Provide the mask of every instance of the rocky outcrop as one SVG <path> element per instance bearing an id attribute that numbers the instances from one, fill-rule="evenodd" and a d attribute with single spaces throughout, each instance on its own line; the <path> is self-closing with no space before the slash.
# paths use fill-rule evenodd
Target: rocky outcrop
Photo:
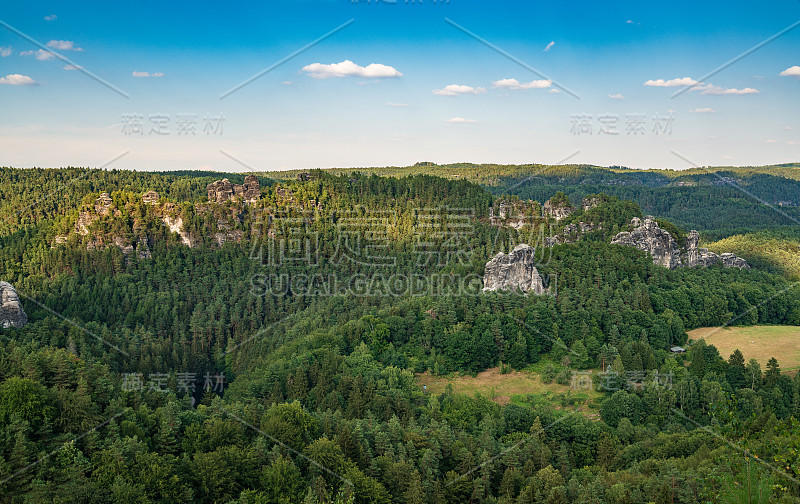
<path id="1" fill-rule="evenodd" d="M 636 217 L 631 220 L 632 231 L 618 233 L 611 243 L 634 247 L 649 253 L 653 259 L 654 263 L 673 270 L 678 267 L 704 267 L 721 264 L 725 267 L 736 267 L 742 269 L 749 269 L 747 262 L 742 258 L 730 253 L 717 254 L 699 246 L 699 233 L 693 230 L 688 233 L 686 240 L 686 246 L 684 251 L 669 232 L 659 227 L 653 218 L 649 217 L 642 220 Z"/>
<path id="2" fill-rule="evenodd" d="M 251 203 L 257 201 L 260 197 L 260 185 L 257 178 L 251 174 L 245 177 L 243 185 L 232 184 L 227 178 L 210 183 L 207 187 L 208 201 L 212 203 L 223 203 L 231 200 L 237 197 L 241 197 L 242 201 Z"/>
<path id="3" fill-rule="evenodd" d="M 77 234 L 84 235 L 84 236 L 89 234 L 88 228 L 92 223 L 98 219 L 98 216 L 90 212 L 84 211 L 80 211 L 79 216 L 74 227 Z"/>
<path id="4" fill-rule="evenodd" d="M 621 245 L 634 247 L 647 252 L 652 256 L 654 263 L 670 269 L 674 269 L 681 265 L 681 252 L 678 244 L 669 232 L 659 227 L 653 219 L 647 218 L 644 223 L 636 227 L 630 232 L 622 232 L 618 233 L 611 243 Z"/>
<path id="5" fill-rule="evenodd" d="M 560 201 L 556 201 L 552 198 L 543 204 L 543 210 L 544 216 L 553 218 L 557 221 L 561 220 L 572 214 L 575 210 L 568 202 Z"/>
<path id="6" fill-rule="evenodd" d="M 540 275 L 535 265 L 534 248 L 526 244 L 519 244 L 510 254 L 499 253 L 486 264 L 483 282 L 484 284 L 483 291 L 510 290 L 519 289 L 526 293 L 543 294 L 547 292 Z"/>
<path id="7" fill-rule="evenodd" d="M 598 206 L 601 202 L 601 198 L 596 196 L 594 197 L 587 197 L 583 198 L 582 203 L 582 209 L 584 212 L 592 209 Z"/>
<path id="8" fill-rule="evenodd" d="M 95 201 L 94 209 L 96 214 L 100 216 L 106 216 L 110 214 L 112 209 L 113 202 L 108 193 L 103 192 Z"/>
<path id="9" fill-rule="evenodd" d="M 11 327 L 20 328 L 27 324 L 28 318 L 19 300 L 19 297 L 12 285 L 4 281 L 0 281 L 0 327 L 6 329 Z"/>
<path id="10" fill-rule="evenodd" d="M 705 267 L 720 264 L 727 268 L 734 267 L 741 269 L 750 269 L 745 259 L 739 257 L 731 253 L 727 253 L 717 254 L 708 250 L 707 248 L 702 248 L 698 247 L 699 241 L 699 233 L 693 229 L 687 236 L 686 252 L 683 259 L 683 265 L 687 267 L 692 267 L 701 266 Z"/>
<path id="11" fill-rule="evenodd" d="M 145 192 L 142 196 L 142 200 L 144 204 L 154 205 L 158 204 L 159 200 L 159 194 L 153 190 Z"/>
<path id="12" fill-rule="evenodd" d="M 165 214 L 162 218 L 162 222 L 169 228 L 170 232 L 176 233 L 180 236 L 182 243 L 190 248 L 194 246 L 194 242 L 187 232 L 183 231 L 183 219 L 179 216 L 173 216 L 169 214 Z"/>

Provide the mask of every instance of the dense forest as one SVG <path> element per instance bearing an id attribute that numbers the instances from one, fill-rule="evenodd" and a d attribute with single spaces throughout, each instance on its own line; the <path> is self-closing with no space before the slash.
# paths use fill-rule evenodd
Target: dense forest
<path id="1" fill-rule="evenodd" d="M 544 167 L 555 175 L 530 177 L 532 167 L 422 166 L 372 173 L 316 170 L 294 177 L 257 174 L 262 196 L 255 202 L 208 203 L 206 185 L 224 176 L 241 185 L 245 175 L 190 172 L 154 173 L 78 169 L 0 169 L 0 278 L 15 286 L 30 320 L 23 328 L 0 329 L 0 503 L 175 503 L 595 503 L 800 502 L 800 377 L 781 371 L 780 354 L 763 365 L 737 351 L 728 356 L 703 341 L 689 342 L 687 331 L 698 327 L 764 324 L 800 325 L 796 220 L 800 183 L 785 173 L 795 167 L 663 173 L 589 167 Z M 609 244 L 612 236 L 644 214 L 652 214 L 679 239 L 688 229 L 699 229 L 707 245 L 744 256 L 753 268 L 663 268 L 638 249 Z M 490 368 L 532 372 L 565 393 L 528 395 L 504 404 L 482 394 L 431 393 L 418 383 L 421 376 L 473 375 Z M 480 290 L 486 261 L 520 243 L 537 244 L 537 268 L 551 289 L 543 296 Z M 542 247 L 542 239 L 580 222 L 597 225 L 575 242 Z M 524 226 L 508 226 L 493 219 L 502 200 L 529 211 Z M 561 221 L 542 215 L 540 203 L 554 197 L 577 210 Z M 81 233 L 75 223 L 95 209 L 102 192 L 112 205 Z M 166 217 L 180 219 L 192 246 L 163 224 Z M 719 176 L 734 178 L 747 192 L 719 182 Z M 600 201 L 593 209 L 580 208 L 586 195 Z M 157 191 L 159 204 L 142 201 L 146 191 Z M 689 349 L 680 355 L 669 350 L 676 345 Z"/>

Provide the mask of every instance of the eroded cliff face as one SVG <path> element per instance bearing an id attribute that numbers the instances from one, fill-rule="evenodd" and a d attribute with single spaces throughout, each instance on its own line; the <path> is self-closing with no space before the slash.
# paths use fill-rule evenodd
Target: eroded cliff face
<path id="1" fill-rule="evenodd" d="M 526 244 L 519 244 L 510 254 L 499 253 L 486 264 L 485 269 L 483 291 L 510 290 L 519 289 L 526 293 L 543 294 L 548 292 L 544 286 L 542 279 L 535 265 L 534 253 L 536 249 Z"/>
<path id="2" fill-rule="evenodd" d="M 27 324 L 28 318 L 19 300 L 19 296 L 12 285 L 4 281 L 0 281 L 0 327 L 6 329 L 11 327 L 20 328 Z"/>
<path id="3" fill-rule="evenodd" d="M 742 269 L 750 269 L 745 259 L 739 257 L 731 253 L 727 253 L 717 254 L 708 250 L 707 248 L 699 248 L 699 233 L 693 229 L 687 236 L 687 248 L 683 264 L 687 267 L 703 266 L 704 267 L 720 263 L 725 267 L 736 267 Z"/>
<path id="4" fill-rule="evenodd" d="M 610 243 L 634 247 L 647 252 L 651 255 L 655 264 L 671 269 L 675 269 L 681 265 L 681 251 L 678 244 L 669 232 L 659 227 L 653 219 L 646 218 L 643 223 L 638 218 L 634 218 L 631 224 L 635 228 L 630 232 L 619 232 Z"/>
<path id="5" fill-rule="evenodd" d="M 649 253 L 653 259 L 654 263 L 672 269 L 679 267 L 704 267 L 721 264 L 725 267 L 736 267 L 742 269 L 751 269 L 745 260 L 731 253 L 717 254 L 699 246 L 699 233 L 694 230 L 690 231 L 687 236 L 685 250 L 682 249 L 669 232 L 659 227 L 653 218 L 647 218 L 642 222 L 639 218 L 635 218 L 631 221 L 632 231 L 618 233 L 611 243 L 634 247 Z"/>
<path id="6" fill-rule="evenodd" d="M 245 177 L 243 185 L 231 184 L 227 178 L 210 183 L 207 187 L 208 197 L 209 202 L 214 203 L 222 203 L 231 200 L 236 197 L 241 197 L 243 202 L 255 202 L 261 197 L 260 186 L 257 178 L 251 174 Z"/>

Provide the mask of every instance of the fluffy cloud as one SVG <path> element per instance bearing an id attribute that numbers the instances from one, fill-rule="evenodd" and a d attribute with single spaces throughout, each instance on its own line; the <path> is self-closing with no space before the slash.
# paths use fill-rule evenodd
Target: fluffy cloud
<path id="1" fill-rule="evenodd" d="M 555 42 L 554 41 L 550 41 L 552 42 L 548 43 L 544 50 L 544 52 L 548 52 L 555 44 Z"/>
<path id="2" fill-rule="evenodd" d="M 556 88 L 553 88 L 549 90 L 549 94 L 550 93 L 558 94 L 562 92 L 560 90 Z"/>
<path id="3" fill-rule="evenodd" d="M 710 84 L 704 84 L 692 87 L 690 91 L 701 91 L 701 95 L 735 95 L 758 94 L 759 90 L 752 88 L 745 88 L 741 89 L 731 88 L 728 89 L 714 85 L 709 83 Z"/>
<path id="4" fill-rule="evenodd" d="M 676 78 L 669 80 L 660 79 L 654 80 L 649 80 L 644 83 L 645 86 L 662 87 L 672 87 L 685 86 L 696 85 L 700 83 L 689 77 L 685 77 L 683 78 Z"/>
<path id="5" fill-rule="evenodd" d="M 44 20 L 49 21 L 53 21 L 57 19 L 57 15 L 53 14 L 52 15 L 48 15 L 44 17 Z"/>
<path id="6" fill-rule="evenodd" d="M 460 117 L 454 117 L 450 119 L 445 121 L 445 122 L 449 123 L 458 124 L 467 124 L 476 123 L 477 121 L 472 119 L 468 119 Z"/>
<path id="7" fill-rule="evenodd" d="M 63 67 L 64 70 L 78 70 L 82 68 L 82 67 L 78 65 L 68 64 Z"/>
<path id="8" fill-rule="evenodd" d="M 535 89 L 548 88 L 551 86 L 552 82 L 548 80 L 536 80 L 526 83 L 521 83 L 515 79 L 510 78 L 508 79 L 503 79 L 493 82 L 492 85 L 494 88 L 507 89 Z"/>
<path id="9" fill-rule="evenodd" d="M 0 57 L 7 57 L 11 55 L 12 53 L 12 47 L 10 46 L 8 47 L 0 47 Z"/>
<path id="10" fill-rule="evenodd" d="M 73 51 L 83 51 L 83 49 L 75 46 L 73 41 L 63 40 L 52 40 L 48 42 L 47 47 L 59 50 L 68 51 L 66 50 Z"/>
<path id="11" fill-rule="evenodd" d="M 616 93 L 618 94 L 612 94 L 608 95 L 609 98 L 617 100 L 621 100 L 625 98 L 624 97 L 622 94 Z"/>
<path id="12" fill-rule="evenodd" d="M 716 111 L 711 108 L 705 107 L 707 108 L 698 108 L 691 110 L 691 112 L 698 113 L 715 113 Z"/>
<path id="13" fill-rule="evenodd" d="M 315 63 L 310 64 L 302 68 L 302 71 L 309 73 L 312 78 L 323 79 L 333 77 L 338 77 L 353 76 L 365 78 L 384 78 L 401 77 L 403 74 L 393 67 L 377 63 L 373 63 L 365 67 L 360 66 L 349 60 L 346 60 L 340 63 L 329 64 Z"/>
<path id="14" fill-rule="evenodd" d="M 793 77 L 800 78 L 800 66 L 792 66 L 783 71 L 778 75 L 783 76 L 788 76 Z"/>
<path id="15" fill-rule="evenodd" d="M 38 60 L 42 61 L 51 59 L 55 57 L 54 53 L 41 49 L 36 51 L 32 50 L 24 51 L 20 52 L 20 56 L 28 56 L 33 55 Z"/>
<path id="16" fill-rule="evenodd" d="M 465 85 L 450 84 L 441 89 L 434 90 L 433 94 L 441 96 L 455 96 L 461 94 L 479 94 L 486 93 L 486 89 L 481 87 L 477 87 L 477 88 Z"/>
<path id="17" fill-rule="evenodd" d="M 162 72 L 158 72 L 150 73 L 146 71 L 133 71 L 132 74 L 133 77 L 147 78 L 148 77 L 163 77 L 164 73 Z"/>
<path id="18" fill-rule="evenodd" d="M 37 84 L 31 77 L 23 75 L 17 74 L 11 74 L 4 77 L 0 78 L 0 84 L 9 85 L 13 85 L 17 86 L 22 85 L 33 85 Z"/>
<path id="19" fill-rule="evenodd" d="M 408 107 L 409 105 L 405 103 L 387 102 L 386 104 L 387 106 L 398 107 Z"/>

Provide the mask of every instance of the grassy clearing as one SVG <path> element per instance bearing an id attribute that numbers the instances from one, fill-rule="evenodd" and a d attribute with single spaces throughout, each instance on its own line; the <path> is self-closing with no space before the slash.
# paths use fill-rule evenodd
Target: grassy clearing
<path id="1" fill-rule="evenodd" d="M 783 371 L 800 369 L 800 326 L 772 326 L 762 325 L 749 327 L 699 328 L 688 332 L 690 338 L 696 340 L 702 339 L 718 348 L 722 356 L 727 359 L 737 347 L 743 354 L 746 361 L 754 357 L 761 365 L 763 369 L 769 359 L 774 356 L 778 361 Z"/>
<path id="2" fill-rule="evenodd" d="M 498 367 L 485 370 L 475 376 L 459 374 L 444 376 L 434 376 L 428 373 L 417 374 L 417 381 L 420 387 L 427 386 L 428 393 L 437 394 L 443 393 L 448 385 L 452 386 L 453 392 L 473 396 L 477 394 L 488 398 L 502 405 L 511 403 L 523 406 L 531 406 L 535 404 L 547 404 L 557 409 L 568 408 L 572 409 L 580 405 L 579 411 L 593 418 L 597 417 L 597 400 L 602 396 L 599 392 L 592 390 L 571 390 L 570 385 L 560 385 L 554 382 L 549 384 L 543 383 L 539 374 L 529 369 L 501 374 Z"/>

